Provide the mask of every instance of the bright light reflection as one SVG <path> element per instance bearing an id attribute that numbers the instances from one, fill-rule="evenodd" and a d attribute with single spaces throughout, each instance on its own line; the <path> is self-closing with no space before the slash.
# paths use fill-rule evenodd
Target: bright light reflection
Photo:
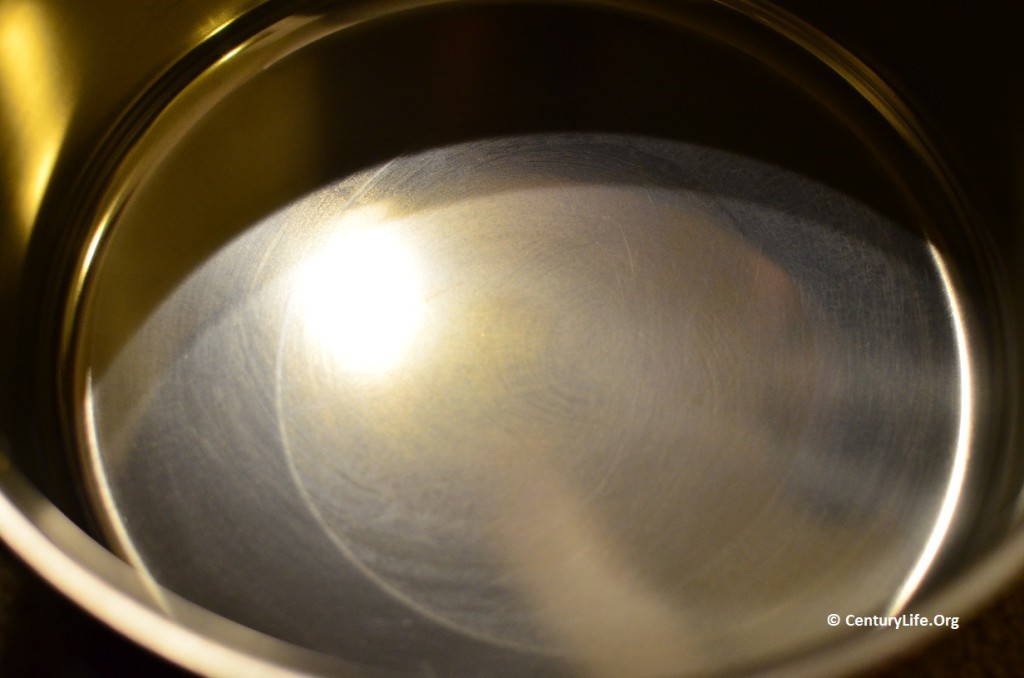
<path id="1" fill-rule="evenodd" d="M 337 365 L 348 371 L 373 374 L 385 372 L 398 364 L 409 348 L 422 323 L 423 305 L 420 275 L 415 257 L 398 235 L 387 224 L 349 232 L 330 242 L 303 264 L 297 282 L 294 297 L 307 338 L 321 346 Z"/>
<path id="2" fill-rule="evenodd" d="M 949 298 L 951 318 L 956 336 L 960 377 L 960 408 L 959 427 L 954 460 L 949 479 L 938 516 L 921 554 L 890 606 L 887 614 L 896 615 L 902 612 L 930 571 L 948 534 L 961 498 L 971 451 L 973 409 L 973 390 L 969 346 L 960 308 L 950 275 L 942 256 L 933 244 L 929 243 L 930 253 L 936 265 Z"/>

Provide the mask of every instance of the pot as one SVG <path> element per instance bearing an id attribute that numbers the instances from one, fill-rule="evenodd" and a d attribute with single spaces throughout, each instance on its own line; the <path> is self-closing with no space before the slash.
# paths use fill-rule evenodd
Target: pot
<path id="1" fill-rule="evenodd" d="M 1018 571 L 1024 555 L 1019 526 L 1017 226 L 1015 117 L 978 128 L 975 111 L 950 106 L 927 72 L 880 41 L 869 8 L 857 25 L 818 7 L 759 2 L 231 2 L 101 10 L 15 2 L 0 10 L 6 150 L 3 283 L 2 536 L 39 574 L 111 627 L 186 668 L 209 675 L 818 675 L 857 670 L 959 624 Z M 1019 90 L 974 83 L 976 99 L 1019 110 Z M 995 158 L 977 151 L 996 138 L 1007 152 Z"/>

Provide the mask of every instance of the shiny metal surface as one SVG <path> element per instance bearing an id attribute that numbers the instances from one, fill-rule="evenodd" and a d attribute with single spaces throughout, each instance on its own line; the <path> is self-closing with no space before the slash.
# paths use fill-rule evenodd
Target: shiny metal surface
<path id="1" fill-rule="evenodd" d="M 927 245 L 851 199 L 802 178 L 731 154 L 658 140 L 602 135 L 558 135 L 485 140 L 400 158 L 308 195 L 236 237 L 197 265 L 128 337 L 110 331 L 145 290 L 130 283 L 165 256 L 153 230 L 178 221 L 128 203 L 99 260 L 81 334 L 88 434 L 101 492 L 124 550 L 163 584 L 226 615 L 313 648 L 343 655 L 368 641 L 380 652 L 437 667 L 438 634 L 445 631 L 448 655 L 459 636 L 581 663 L 599 674 L 665 674 L 745 661 L 833 636 L 821 620 L 835 608 L 865 613 L 901 606 L 931 539 L 945 494 L 959 489 L 956 454 L 963 407 L 952 302 Z M 349 601 L 376 596 L 373 628 L 362 619 L 338 620 Z M 462 652 L 488 656 L 475 642 Z M 803 207 L 786 213 L 794 195 Z"/>
<path id="2" fill-rule="evenodd" d="M 1002 319 L 982 236 L 973 232 L 942 165 L 885 85 L 800 22 L 764 3 L 438 3 L 280 5 L 164 76 L 137 105 L 76 209 L 80 238 L 67 237 L 76 272 L 65 282 L 59 395 L 93 514 L 131 571 L 123 588 L 143 603 L 148 629 L 166 625 L 202 636 L 194 667 L 220 675 L 253 669 L 429 675 L 643 675 L 826 670 L 899 644 L 825 624 L 826 615 L 916 612 L 980 550 L 982 530 L 1003 531 L 1016 483 L 1001 422 Z M 42 198 L 26 191 L 24 214 Z"/>

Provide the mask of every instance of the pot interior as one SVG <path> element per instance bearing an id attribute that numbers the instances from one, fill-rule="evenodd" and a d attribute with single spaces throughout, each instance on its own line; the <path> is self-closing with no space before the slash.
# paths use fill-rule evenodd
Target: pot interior
<path id="1" fill-rule="evenodd" d="M 1003 500 L 979 489 L 1002 457 L 990 431 L 1003 349 L 979 318 L 998 318 L 981 237 L 926 158 L 839 74 L 766 26 L 725 5 L 649 10 L 604 4 L 445 3 L 295 15 L 268 26 L 202 71 L 156 114 L 113 172 L 92 222 L 92 243 L 71 308 L 73 388 L 68 395 L 93 507 L 114 548 L 155 583 L 228 618 L 295 644 L 369 666 L 430 675 L 554 675 L 581 670 L 599 675 L 661 675 L 758 666 L 850 638 L 858 629 L 827 626 L 828 613 L 867 615 L 906 611 L 975 547 L 968 534 Z"/>

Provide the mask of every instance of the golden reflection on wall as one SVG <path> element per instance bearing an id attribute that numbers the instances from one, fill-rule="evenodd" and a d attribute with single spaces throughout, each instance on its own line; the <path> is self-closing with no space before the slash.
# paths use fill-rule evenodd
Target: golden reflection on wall
<path id="1" fill-rule="evenodd" d="M 14 208 L 23 242 L 27 239 L 54 166 L 65 132 L 70 110 L 71 95 L 61 77 L 58 47 L 43 8 L 30 0 L 0 2 L 0 123 L 7 147 L 4 152 L 11 156 L 16 187 Z"/>

